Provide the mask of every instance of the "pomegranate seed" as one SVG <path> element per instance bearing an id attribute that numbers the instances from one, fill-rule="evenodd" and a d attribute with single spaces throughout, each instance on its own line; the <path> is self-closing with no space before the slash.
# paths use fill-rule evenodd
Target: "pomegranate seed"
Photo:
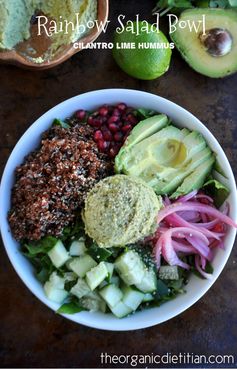
<path id="1" fill-rule="evenodd" d="M 114 134 L 114 140 L 117 142 L 121 142 L 123 139 L 123 134 L 120 132 L 118 132 Z"/>
<path id="2" fill-rule="evenodd" d="M 75 114 L 77 119 L 82 120 L 86 117 L 86 111 L 81 109 L 81 110 L 76 111 L 76 113 Z"/>
<path id="3" fill-rule="evenodd" d="M 123 122 L 126 122 L 127 120 L 127 114 L 125 113 L 121 115 L 123 116 L 121 118 Z"/>
<path id="4" fill-rule="evenodd" d="M 107 126 L 103 124 L 101 127 L 101 131 L 104 132 L 108 131 L 108 127 Z"/>
<path id="5" fill-rule="evenodd" d="M 103 152 L 109 147 L 109 144 L 105 141 L 102 139 L 98 141 L 97 145 L 99 150 Z"/>
<path id="6" fill-rule="evenodd" d="M 120 129 L 123 125 L 124 124 L 120 121 L 118 122 L 117 123 L 117 124 Z"/>
<path id="7" fill-rule="evenodd" d="M 114 123 L 116 123 L 119 119 L 119 117 L 117 116 L 112 115 L 108 120 L 108 125 Z"/>
<path id="8" fill-rule="evenodd" d="M 112 123 L 110 124 L 109 125 L 109 130 L 112 132 L 116 132 L 120 129 L 119 128 L 116 124 Z"/>
<path id="9" fill-rule="evenodd" d="M 107 129 L 108 130 L 104 130 L 103 133 L 103 138 L 107 141 L 112 141 L 113 137 L 110 131 Z"/>
<path id="10" fill-rule="evenodd" d="M 94 119 L 92 116 L 89 116 L 87 120 L 87 123 L 92 126 L 92 123 Z"/>
<path id="11" fill-rule="evenodd" d="M 127 107 L 128 106 L 124 103 L 121 103 L 117 105 L 117 107 L 120 111 L 124 111 Z"/>
<path id="12" fill-rule="evenodd" d="M 114 143 L 114 145 L 113 143 L 109 151 L 109 156 L 112 158 L 114 158 L 117 154 L 119 151 L 121 147 L 121 145 L 119 144 Z"/>
<path id="13" fill-rule="evenodd" d="M 109 111 L 107 106 L 103 106 L 99 109 L 99 113 L 100 115 L 105 117 L 106 116 L 107 116 Z"/>
<path id="14" fill-rule="evenodd" d="M 122 131 L 122 132 L 126 133 L 130 131 L 132 128 L 133 127 L 129 124 L 124 125 L 121 129 Z"/>
<path id="15" fill-rule="evenodd" d="M 94 139 L 95 141 L 99 141 L 99 140 L 103 139 L 103 135 L 101 131 L 100 130 L 96 130 L 94 134 Z"/>
<path id="16" fill-rule="evenodd" d="M 118 110 L 120 109 L 114 108 L 113 113 L 112 115 L 116 116 L 120 116 L 121 114 L 122 113 Z"/>
<path id="17" fill-rule="evenodd" d="M 134 125 L 137 124 L 137 118 L 132 114 L 128 114 L 127 117 L 127 121 L 132 124 Z"/>
<path id="18" fill-rule="evenodd" d="M 94 127 L 99 128 L 101 127 L 102 123 L 100 119 L 98 118 L 95 119 L 95 117 L 92 121 L 91 125 Z"/>

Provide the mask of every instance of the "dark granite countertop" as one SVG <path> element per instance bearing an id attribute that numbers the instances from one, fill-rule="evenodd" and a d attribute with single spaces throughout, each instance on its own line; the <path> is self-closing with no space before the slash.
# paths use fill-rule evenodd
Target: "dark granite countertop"
<path id="1" fill-rule="evenodd" d="M 147 329 L 131 332 L 113 332 L 101 331 L 78 325 L 57 315 L 39 301 L 26 287 L 16 274 L 8 259 L 3 245 L 0 250 L 0 366 L 5 367 L 101 367 L 100 355 L 102 352 L 117 355 L 178 353 L 182 352 L 207 355 L 237 354 L 237 249 L 235 245 L 227 265 L 216 283 L 201 300 L 181 315 L 163 324 Z M 136 80 L 123 73 L 116 65 L 109 50 L 85 50 L 54 69 L 39 72 L 23 70 L 12 66 L 0 65 L 0 162 L 2 171 L 12 149 L 25 130 L 41 115 L 53 106 L 70 97 L 91 90 L 115 87 L 129 88 L 152 92 L 176 102 L 194 114 L 206 125 L 219 141 L 226 153 L 236 176 L 237 173 L 237 74 L 221 80 L 209 79 L 194 73 L 175 51 L 169 72 L 159 79 L 150 82 Z M 154 1 L 149 0 L 142 2 L 120 0 L 112 0 L 110 14 L 111 23 L 106 34 L 100 37 L 99 41 L 111 40 L 117 17 L 121 13 L 125 14 L 129 19 L 133 19 L 135 13 L 139 13 L 146 19 L 153 20 L 150 16 Z M 140 366 L 154 367 L 154 364 Z M 111 366 L 108 361 L 107 367 Z"/>

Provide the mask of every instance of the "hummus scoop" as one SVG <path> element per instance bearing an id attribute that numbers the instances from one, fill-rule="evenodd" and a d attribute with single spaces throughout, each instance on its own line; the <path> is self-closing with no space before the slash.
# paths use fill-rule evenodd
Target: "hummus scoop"
<path id="1" fill-rule="evenodd" d="M 85 225 L 85 231 L 99 246 L 104 247 L 124 246 L 138 241 L 153 233 L 156 228 L 156 220 L 158 212 L 162 205 L 161 198 L 156 195 L 153 189 L 140 179 L 124 175 L 115 175 L 104 179 L 97 183 L 88 194 L 85 201 L 85 206 L 82 215 Z"/>

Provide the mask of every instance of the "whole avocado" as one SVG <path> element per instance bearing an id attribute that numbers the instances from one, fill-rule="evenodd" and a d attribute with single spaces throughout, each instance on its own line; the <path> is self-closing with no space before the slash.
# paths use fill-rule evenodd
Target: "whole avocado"
<path id="1" fill-rule="evenodd" d="M 237 11 L 230 9 L 219 9 L 214 8 L 210 9 L 194 9 L 186 10 L 181 13 L 178 24 L 176 24 L 176 30 L 170 34 L 171 38 L 184 59 L 193 69 L 199 73 L 212 78 L 220 78 L 237 72 Z M 179 26 L 185 23 L 183 22 L 190 22 L 190 24 L 195 25 L 195 27 L 183 29 Z M 198 23 L 200 25 L 204 18 L 205 20 L 204 29 L 199 28 L 197 32 Z"/>

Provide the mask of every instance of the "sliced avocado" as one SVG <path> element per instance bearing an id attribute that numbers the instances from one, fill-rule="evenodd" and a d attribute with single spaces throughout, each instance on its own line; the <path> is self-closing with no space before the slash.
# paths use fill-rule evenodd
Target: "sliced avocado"
<path id="1" fill-rule="evenodd" d="M 166 178 L 166 183 L 162 186 L 158 186 L 154 188 L 155 192 L 159 194 L 170 194 L 193 172 L 196 168 L 204 163 L 211 158 L 211 150 L 208 148 L 206 148 L 199 152 L 192 158 L 190 163 L 187 167 L 182 169 L 177 173 L 171 177 Z"/>
<path id="2" fill-rule="evenodd" d="M 186 128 L 183 128 L 182 131 L 183 135 L 186 136 L 191 132 Z"/>
<path id="3" fill-rule="evenodd" d="M 141 141 L 157 132 L 169 124 L 169 120 L 167 116 L 163 114 L 159 114 L 143 120 L 136 125 L 131 132 L 126 141 L 124 145 L 119 152 L 115 159 L 115 172 L 118 173 L 122 170 L 121 164 L 126 150 L 127 150 L 133 146 Z"/>
<path id="4" fill-rule="evenodd" d="M 139 122 L 133 129 L 131 133 L 128 137 L 125 143 L 124 148 L 127 148 L 132 146 L 138 143 L 148 137 L 159 131 L 163 128 L 168 125 L 169 121 L 167 116 L 163 114 L 159 114 L 146 119 Z"/>
<path id="5" fill-rule="evenodd" d="M 215 162 L 215 157 L 213 154 L 211 157 L 202 164 L 197 167 L 193 172 L 193 173 L 186 177 L 182 184 L 171 196 L 171 198 L 176 198 L 180 196 L 190 192 L 196 189 L 198 189 L 202 187 L 207 176 L 208 176 L 212 169 Z"/>
<path id="6" fill-rule="evenodd" d="M 197 72 L 212 78 L 220 78 L 237 72 L 237 11 L 230 9 L 196 9 L 185 10 L 181 13 L 178 24 L 176 24 L 176 30 L 170 34 L 171 38 L 180 52 L 182 56 L 191 67 Z M 187 27 L 182 28 L 186 21 Z"/>
<path id="7" fill-rule="evenodd" d="M 156 173 L 164 169 L 161 169 L 168 166 L 171 167 L 173 166 L 169 164 L 174 160 L 177 159 L 177 154 L 180 150 L 180 144 L 184 138 L 183 132 L 179 129 L 171 125 L 162 129 L 158 132 L 147 138 L 135 145 L 130 148 L 123 156 L 123 162 L 121 167 L 124 173 L 133 176 L 138 176 L 144 171 L 142 178 L 145 176 L 147 180 L 152 179 Z"/>
<path id="8" fill-rule="evenodd" d="M 190 163 L 190 158 L 206 147 L 206 143 L 202 135 L 195 131 L 191 132 L 186 129 L 181 130 L 171 125 L 164 128 L 157 133 L 144 140 L 132 148 L 129 153 L 127 159 L 124 158 L 124 166 L 123 164 L 124 173 L 133 176 L 139 176 L 151 186 L 159 193 L 163 194 L 162 188 L 168 183 L 172 181 L 172 186 L 170 186 L 170 191 L 175 190 L 185 176 L 192 172 L 185 167 Z M 177 169 L 180 167 L 179 173 L 182 177 L 177 177 Z M 177 183 L 175 188 L 176 181 Z"/>
<path id="9" fill-rule="evenodd" d="M 199 132 L 193 131 L 192 132 L 185 128 L 180 129 L 172 125 L 168 125 L 157 132 L 133 145 L 123 152 L 120 164 L 123 173 L 131 176 L 138 177 L 145 181 L 148 185 L 152 187 L 156 193 L 161 195 L 172 194 L 191 175 L 196 172 L 197 168 L 201 168 L 198 172 L 200 178 L 192 185 L 196 188 L 199 183 L 202 183 L 206 176 L 206 164 L 212 162 L 213 155 L 211 150 L 207 145 L 205 140 Z M 203 169 L 203 174 L 199 173 Z M 180 190 L 183 191 L 183 186 Z"/>

